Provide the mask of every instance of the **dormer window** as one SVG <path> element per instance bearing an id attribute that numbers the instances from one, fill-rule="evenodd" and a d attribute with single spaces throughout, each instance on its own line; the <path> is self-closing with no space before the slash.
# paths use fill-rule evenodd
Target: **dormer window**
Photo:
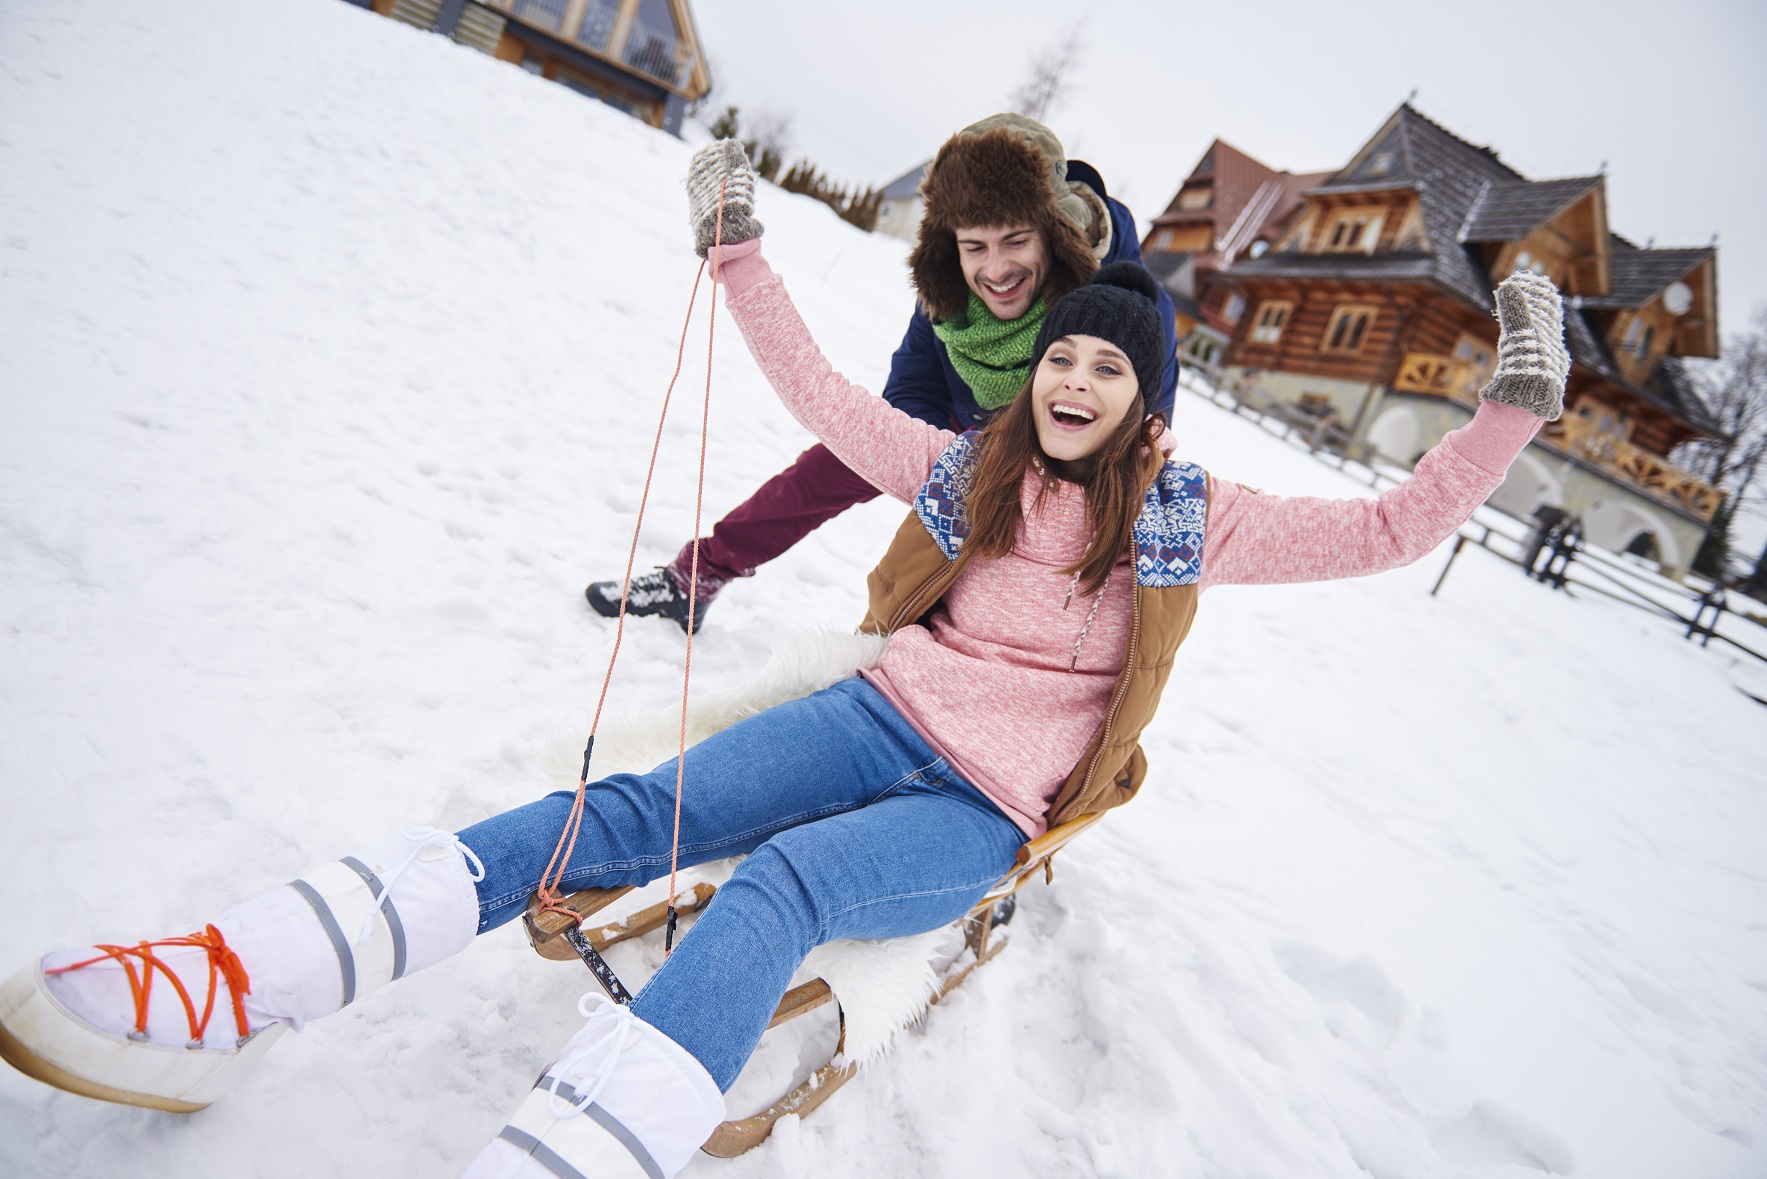
<path id="1" fill-rule="evenodd" d="M 1211 185 L 1183 189 L 1179 194 L 1178 205 L 1181 210 L 1188 211 L 1208 210 L 1212 205 L 1213 189 Z"/>
<path id="2" fill-rule="evenodd" d="M 1394 153 L 1390 151 L 1381 151 L 1372 156 L 1366 169 L 1366 174 L 1373 177 L 1384 176 L 1391 170 L 1394 160 Z"/>
<path id="3" fill-rule="evenodd" d="M 1634 316 L 1629 323 L 1621 346 L 1623 351 L 1632 353 L 1635 357 L 1643 354 L 1639 347 L 1640 342 L 1644 329 L 1643 319 Z"/>
<path id="4" fill-rule="evenodd" d="M 1343 211 L 1337 214 L 1327 233 L 1323 247 L 1324 252 L 1372 252 L 1379 237 L 1384 218 L 1383 210 L 1363 208 Z"/>
<path id="5" fill-rule="evenodd" d="M 1634 353 L 1635 358 L 1643 358 L 1649 355 L 1654 341 L 1654 327 L 1646 326 L 1643 330 Z"/>

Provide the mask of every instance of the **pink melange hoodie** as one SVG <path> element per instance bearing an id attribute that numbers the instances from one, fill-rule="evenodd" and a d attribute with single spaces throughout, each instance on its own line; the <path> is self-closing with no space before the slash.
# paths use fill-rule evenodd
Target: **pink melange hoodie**
<path id="1" fill-rule="evenodd" d="M 1045 809 L 1102 724 L 1123 661 L 1130 627 L 1133 570 L 1127 553 L 1097 597 L 1073 590 L 1073 577 L 1059 571 L 1083 553 L 1087 537 L 1083 491 L 1068 483 L 1035 505 L 1036 479 L 1025 480 L 1024 526 L 1011 556 L 971 563 L 923 625 L 906 627 L 893 634 L 879 666 L 865 676 L 957 772 L 983 792 L 1032 838 L 1046 830 Z M 1282 498 L 1211 476 L 1200 586 L 1314 581 L 1372 574 L 1416 561 L 1455 531 L 1503 480 L 1506 470 L 1542 424 L 1526 410 L 1483 402 L 1471 423 L 1449 434 L 1418 463 L 1411 478 L 1374 499 Z M 723 249 L 717 278 L 727 286 L 729 307 L 759 365 L 791 413 L 855 471 L 895 499 L 911 504 L 954 434 L 918 420 L 834 373 L 754 240 Z"/>

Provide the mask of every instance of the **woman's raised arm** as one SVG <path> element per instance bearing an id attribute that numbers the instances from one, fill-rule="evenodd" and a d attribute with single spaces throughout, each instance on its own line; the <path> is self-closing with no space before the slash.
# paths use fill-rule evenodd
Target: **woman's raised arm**
<path id="1" fill-rule="evenodd" d="M 740 143 L 723 139 L 695 154 L 686 182 L 697 251 L 710 259 L 715 279 L 726 286 L 729 307 L 754 358 L 790 413 L 844 462 L 879 490 L 910 504 L 929 476 L 934 461 L 956 436 L 902 412 L 834 371 L 816 344 L 780 280 L 760 253 L 761 224 L 752 218 L 754 177 Z M 723 193 L 722 233 L 718 233 L 719 193 Z M 715 236 L 725 244 L 713 246 Z"/>
<path id="2" fill-rule="evenodd" d="M 1412 563 L 1455 532 L 1504 480 L 1509 466 L 1545 422 L 1559 417 L 1570 360 L 1563 344 L 1562 304 L 1555 286 L 1542 276 L 1524 273 L 1512 276 L 1499 287 L 1496 300 L 1501 327 L 1498 371 L 1480 393 L 1482 403 L 1471 422 L 1447 435 L 1419 461 L 1409 479 L 1375 499 L 1283 498 L 1212 478 L 1210 515 L 1201 580 L 1203 589 L 1215 584 L 1265 584 L 1345 578 L 1375 573 Z"/>

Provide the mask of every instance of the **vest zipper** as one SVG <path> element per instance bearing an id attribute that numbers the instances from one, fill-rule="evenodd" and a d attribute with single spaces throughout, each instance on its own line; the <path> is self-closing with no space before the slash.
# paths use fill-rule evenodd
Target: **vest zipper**
<path id="1" fill-rule="evenodd" d="M 949 575 L 954 582 L 955 574 L 948 569 L 937 573 L 928 578 L 910 599 L 895 613 L 886 630 L 885 634 L 893 634 L 929 590 L 942 579 Z M 952 561 L 953 567 L 962 560 L 962 553 Z"/>

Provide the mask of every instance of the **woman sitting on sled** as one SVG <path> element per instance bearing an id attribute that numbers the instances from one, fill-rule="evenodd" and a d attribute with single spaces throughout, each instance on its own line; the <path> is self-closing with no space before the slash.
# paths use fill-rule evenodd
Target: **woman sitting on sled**
<path id="1" fill-rule="evenodd" d="M 913 509 L 870 579 L 866 629 L 891 636 L 878 668 L 741 722 L 686 752 L 678 854 L 684 866 L 747 852 L 747 858 L 630 1007 L 597 1005 L 468 1172 L 472 1175 L 676 1174 L 723 1117 L 723 1100 L 807 952 L 832 938 L 894 938 L 956 921 L 1011 867 L 1020 844 L 1054 824 L 1128 802 L 1147 773 L 1137 738 L 1154 713 L 1206 586 L 1344 578 L 1412 562 L 1452 533 L 1496 487 L 1543 420 L 1558 416 L 1567 368 L 1558 295 L 1547 279 L 1517 274 L 1499 288 L 1500 362 L 1475 418 L 1423 456 L 1409 480 L 1374 500 L 1285 499 L 1260 494 L 1162 454 L 1162 423 L 1145 412 L 1163 360 L 1151 279 L 1135 265 L 1110 266 L 1050 308 L 1038 334 L 1026 390 L 981 431 L 956 437 L 898 411 L 832 372 L 761 253 L 751 172 L 739 146 L 722 141 L 697 154 L 688 183 L 700 250 L 723 227 L 711 261 L 754 357 L 792 413 L 846 463 Z M 26 1073 L 79 1094 L 168 1110 L 197 1110 L 221 1096 L 278 1036 L 462 950 L 479 934 L 518 915 L 539 883 L 574 796 L 561 792 L 457 832 L 413 827 L 227 910 L 188 937 L 56 951 L 17 971 L 0 988 L 0 1055 Z M 647 774 L 619 774 L 588 785 L 583 825 L 561 882 L 572 889 L 645 884 L 669 871 L 677 773 L 673 761 Z"/>

